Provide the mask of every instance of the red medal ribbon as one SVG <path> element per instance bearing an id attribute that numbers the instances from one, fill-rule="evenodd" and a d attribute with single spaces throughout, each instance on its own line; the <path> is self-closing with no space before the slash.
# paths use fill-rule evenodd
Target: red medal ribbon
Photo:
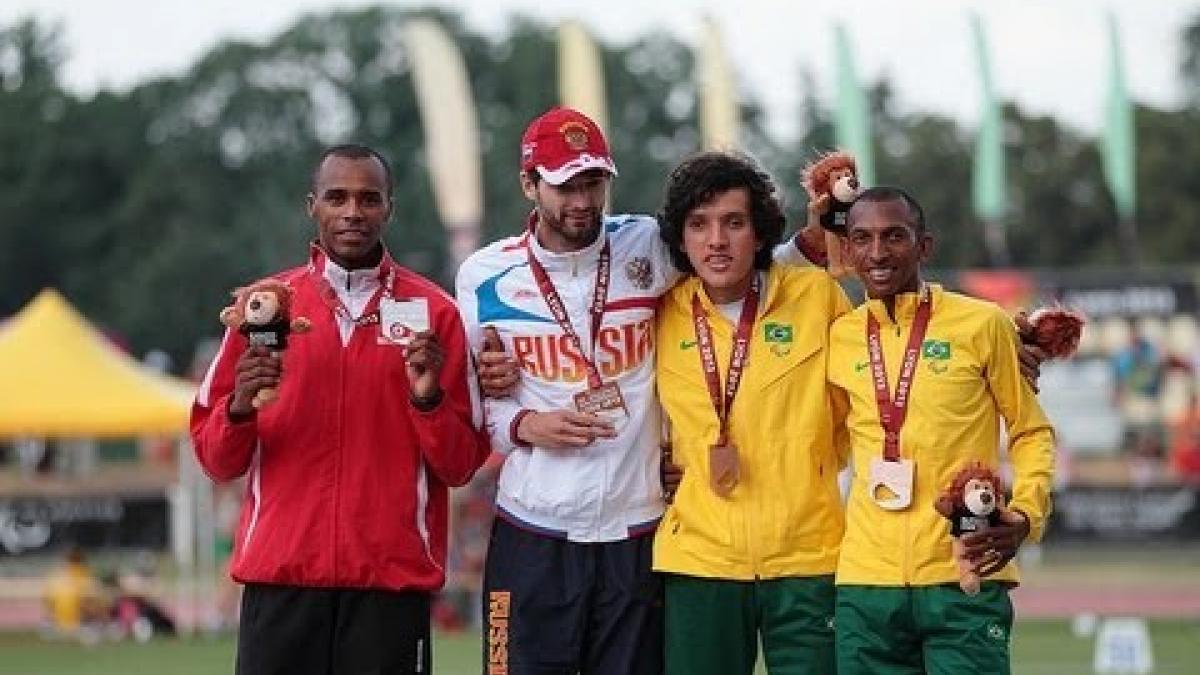
<path id="1" fill-rule="evenodd" d="M 593 300 L 589 310 L 591 319 L 591 349 L 585 350 L 581 339 L 572 324 L 568 312 L 547 271 L 534 254 L 532 245 L 527 248 L 528 258 L 531 271 L 542 295 L 554 319 L 579 353 L 587 368 L 589 387 L 594 388 L 600 387 L 603 383 L 594 359 L 595 348 L 602 323 L 608 293 L 611 261 L 611 252 L 607 239 L 600 252 L 597 264 L 597 275 Z"/>
<path id="2" fill-rule="evenodd" d="M 760 289 L 759 275 L 755 272 L 750 289 L 744 301 L 734 336 L 726 384 L 722 392 L 712 331 L 698 292 L 693 295 L 692 310 L 698 349 L 709 394 L 720 424 L 720 434 L 717 445 L 725 445 L 728 441 L 728 419 L 748 357 L 748 352 L 759 301 Z"/>
<path id="3" fill-rule="evenodd" d="M 883 454 L 884 460 L 896 462 L 900 460 L 899 435 L 907 414 L 907 406 L 911 393 L 916 367 L 921 355 L 922 344 L 931 316 L 931 300 L 929 292 L 925 289 L 919 302 L 905 351 L 894 400 L 890 395 L 880 336 L 880 326 L 874 315 L 868 310 L 867 329 L 867 341 L 872 376 L 881 424 L 885 433 Z"/>

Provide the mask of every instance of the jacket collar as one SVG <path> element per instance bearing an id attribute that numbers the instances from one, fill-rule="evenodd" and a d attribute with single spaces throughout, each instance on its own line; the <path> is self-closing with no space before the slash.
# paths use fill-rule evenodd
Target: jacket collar
<path id="1" fill-rule="evenodd" d="M 767 270 L 756 270 L 756 273 L 764 275 L 756 320 L 774 309 L 772 305 L 774 300 L 780 296 L 778 289 L 781 282 L 781 266 L 773 263 Z M 724 315 L 704 290 L 702 281 L 699 276 L 693 273 L 680 282 L 688 291 L 678 296 L 686 306 L 687 314 L 691 314 L 691 299 L 694 294 L 699 296 L 701 303 L 709 317 L 720 316 L 724 320 Z"/>
<path id="2" fill-rule="evenodd" d="M 312 241 L 310 245 L 309 258 L 309 269 L 315 274 L 326 279 L 333 288 L 342 291 L 364 291 L 376 289 L 392 274 L 396 265 L 387 248 L 383 246 L 383 254 L 379 264 L 372 268 L 348 270 L 333 262 L 317 241 Z"/>
<path id="3" fill-rule="evenodd" d="M 936 283 L 922 282 L 922 287 L 915 292 L 900 293 L 896 296 L 895 307 L 896 318 L 894 322 L 889 315 L 886 307 L 880 299 L 868 299 L 865 304 L 867 311 L 874 315 L 881 325 L 895 325 L 906 326 L 912 323 L 918 306 L 923 293 L 929 292 L 934 312 L 940 306 L 944 293 L 943 287 Z"/>

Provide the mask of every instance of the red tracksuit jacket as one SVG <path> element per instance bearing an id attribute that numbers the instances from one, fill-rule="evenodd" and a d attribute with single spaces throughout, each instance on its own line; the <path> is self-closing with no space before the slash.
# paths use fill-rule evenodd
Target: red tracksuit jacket
<path id="1" fill-rule="evenodd" d="M 473 423 L 464 331 L 453 301 L 431 282 L 401 267 L 385 254 L 380 270 L 381 287 L 391 272 L 394 299 L 427 298 L 430 322 L 446 354 L 440 382 L 446 395 L 436 408 L 425 414 L 411 406 L 402 348 L 380 340 L 379 323 L 356 325 L 344 347 L 321 274 L 325 256 L 316 246 L 309 265 L 277 274 L 295 289 L 291 315 L 310 318 L 313 330 L 289 337 L 277 399 L 246 422 L 233 424 L 227 414 L 236 362 L 247 346 L 244 336 L 227 330 L 220 350 L 198 394 L 191 416 L 191 435 L 199 462 L 213 480 L 225 481 L 247 474 L 247 487 L 230 569 L 237 581 L 323 587 L 435 590 L 444 584 L 448 487 L 465 484 L 488 454 L 487 441 Z M 362 314 L 367 317 L 378 308 L 380 292 L 376 293 Z"/>

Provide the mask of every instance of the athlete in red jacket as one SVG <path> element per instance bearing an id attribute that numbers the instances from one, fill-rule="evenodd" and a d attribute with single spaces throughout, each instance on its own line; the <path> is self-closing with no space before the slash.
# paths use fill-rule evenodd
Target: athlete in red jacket
<path id="1" fill-rule="evenodd" d="M 212 479 L 223 481 L 247 474 L 247 488 L 231 568 L 234 579 L 247 584 L 239 636 L 238 673 L 378 672 L 423 673 L 429 670 L 429 594 L 443 586 L 447 533 L 447 489 L 467 482 L 489 452 L 472 410 L 464 331 L 454 302 L 432 283 L 393 262 L 379 240 L 391 212 L 390 170 L 381 156 L 362 146 L 338 146 L 321 155 L 307 209 L 319 232 L 307 265 L 276 275 L 293 287 L 292 315 L 310 318 L 314 329 L 291 337 L 280 357 L 248 344 L 238 332 L 229 330 L 193 407 L 191 430 L 198 460 Z M 257 411 L 249 404 L 260 387 L 278 387 L 279 399 Z M 417 334 L 397 337 L 392 324 L 405 320 L 417 323 Z"/>

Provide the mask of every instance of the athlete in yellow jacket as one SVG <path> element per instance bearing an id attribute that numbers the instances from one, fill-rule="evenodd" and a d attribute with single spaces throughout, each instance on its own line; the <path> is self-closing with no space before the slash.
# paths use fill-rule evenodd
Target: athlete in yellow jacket
<path id="1" fill-rule="evenodd" d="M 654 548 L 654 569 L 666 573 L 666 673 L 734 675 L 753 673 L 760 636 L 771 675 L 833 672 L 833 578 L 844 525 L 836 476 L 843 461 L 834 451 L 832 415 L 826 387 L 826 354 L 829 325 L 851 308 L 845 293 L 825 270 L 771 264 L 771 250 L 782 233 L 783 219 L 770 179 L 744 157 L 716 152 L 700 154 L 682 163 L 670 176 L 660 225 L 677 267 L 692 274 L 664 297 L 657 318 L 657 388 L 669 423 L 674 460 L 684 468 L 683 480 L 657 531 Z M 732 357 L 739 336 L 747 347 L 743 363 Z M 727 408 L 731 370 L 738 383 Z"/>
<path id="2" fill-rule="evenodd" d="M 860 197 L 848 215 L 848 248 L 869 297 L 866 303 L 836 322 L 830 334 L 829 374 L 836 417 L 845 419 L 855 476 L 849 496 L 846 531 L 837 572 L 837 666 L 839 674 L 945 672 L 1007 673 L 1012 610 L 1006 593 L 1018 574 L 1010 561 L 1022 541 L 1040 539 L 1049 510 L 1053 457 L 1053 431 L 1029 384 L 1023 379 L 1017 354 L 1018 338 L 1012 322 L 998 307 L 921 282 L 920 267 L 933 248 L 919 204 L 908 193 L 892 188 L 871 188 Z M 1008 457 L 1014 472 L 1011 508 L 1025 517 L 967 542 L 985 570 L 998 568 L 979 596 L 967 597 L 958 587 L 948 522 L 934 510 L 934 500 L 961 467 L 972 459 L 999 468 L 1002 419 L 1008 436 Z M 894 456 L 889 460 L 883 409 L 899 429 Z M 907 348 L 915 358 L 910 374 L 904 374 Z M 898 472 L 902 479 L 875 481 L 888 472 Z M 920 336 L 922 311 L 928 312 L 924 335 Z M 906 401 L 903 413 L 891 404 Z M 872 359 L 872 339 L 880 346 Z"/>

